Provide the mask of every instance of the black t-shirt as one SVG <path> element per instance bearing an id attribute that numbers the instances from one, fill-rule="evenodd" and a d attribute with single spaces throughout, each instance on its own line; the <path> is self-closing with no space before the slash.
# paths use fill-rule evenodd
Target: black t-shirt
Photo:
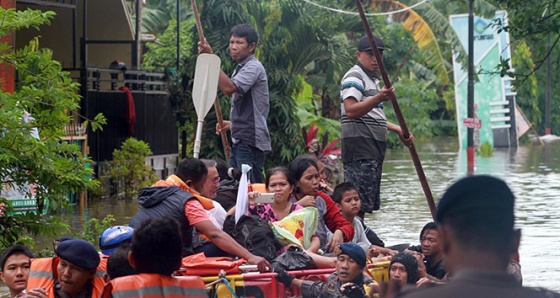
<path id="1" fill-rule="evenodd" d="M 446 274 L 447 273 L 444 266 L 444 263 L 443 259 L 441 260 L 437 263 L 433 265 L 432 265 L 430 261 L 426 258 L 425 263 L 426 268 L 426 272 L 430 275 L 439 279 L 442 279 Z"/>

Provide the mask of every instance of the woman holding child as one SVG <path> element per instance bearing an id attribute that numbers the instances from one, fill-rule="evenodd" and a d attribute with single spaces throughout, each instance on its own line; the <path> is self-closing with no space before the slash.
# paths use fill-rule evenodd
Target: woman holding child
<path id="1" fill-rule="evenodd" d="M 270 204 L 264 204 L 254 205 L 249 207 L 249 214 L 256 215 L 271 223 L 282 220 L 291 213 L 304 208 L 300 205 L 289 200 L 292 193 L 295 187 L 295 181 L 290 175 L 289 171 L 284 167 L 276 167 L 266 171 L 265 184 L 267 191 L 275 194 L 274 199 L 274 203 Z M 311 245 L 306 250 L 313 252 L 317 252 L 321 243 L 316 235 L 311 238 Z"/>
<path id="2" fill-rule="evenodd" d="M 339 209 L 330 196 L 318 190 L 319 188 L 319 172 L 316 158 L 309 155 L 300 155 L 291 162 L 288 168 L 292 176 L 295 180 L 295 188 L 292 196 L 291 201 L 305 207 L 316 207 L 319 212 L 319 221 L 317 231 L 321 246 L 326 252 L 332 252 L 338 244 L 351 241 L 354 235 L 354 229 L 351 223 L 346 220 L 341 214 Z M 327 239 L 328 229 L 333 233 L 331 240 Z"/>

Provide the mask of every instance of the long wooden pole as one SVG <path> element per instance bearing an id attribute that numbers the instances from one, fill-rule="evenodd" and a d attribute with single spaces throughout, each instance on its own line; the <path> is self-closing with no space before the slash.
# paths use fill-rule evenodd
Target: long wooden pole
<path id="1" fill-rule="evenodd" d="M 372 50 L 377 61 L 377 64 L 385 85 L 387 88 L 391 88 L 392 86 L 383 63 L 381 55 L 376 44 L 371 30 L 362 7 L 360 0 L 355 0 L 356 5 L 366 33 L 372 47 Z M 413 143 L 408 147 L 420 181 L 433 219 L 435 220 L 437 211 L 435 203 L 429 186 L 420 161 L 417 152 Z M 391 101 L 395 113 L 402 131 L 405 138 L 409 138 L 410 134 L 395 96 L 391 96 Z"/>
<path id="2" fill-rule="evenodd" d="M 204 43 L 205 39 L 200 19 L 196 3 L 196 0 L 191 0 L 191 4 L 193 9 L 194 14 L 198 33 L 199 35 L 200 41 Z M 226 159 L 226 163 L 229 162 L 230 154 L 230 150 L 229 143 L 227 137 L 226 131 L 222 129 L 220 133 L 224 149 Z M 214 105 L 219 126 L 223 128 L 223 118 L 218 97 L 216 96 L 215 100 Z"/>

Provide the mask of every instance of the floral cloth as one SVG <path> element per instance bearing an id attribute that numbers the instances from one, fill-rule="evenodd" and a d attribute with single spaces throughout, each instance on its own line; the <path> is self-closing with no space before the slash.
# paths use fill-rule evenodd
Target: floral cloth
<path id="1" fill-rule="evenodd" d="M 272 223 L 272 228 L 277 241 L 284 245 L 294 244 L 306 249 L 308 249 L 311 243 L 311 239 L 317 229 L 318 219 L 318 212 L 316 208 L 312 207 L 306 207 L 291 213 L 282 220 Z"/>
<path id="2" fill-rule="evenodd" d="M 249 214 L 253 215 L 257 215 L 265 220 L 269 223 L 273 223 L 273 222 L 281 220 L 275 212 L 271 206 L 271 204 L 262 204 L 258 205 L 253 205 L 249 207 Z M 292 203 L 290 210 L 290 213 L 303 208 L 302 206 L 298 204 Z"/>

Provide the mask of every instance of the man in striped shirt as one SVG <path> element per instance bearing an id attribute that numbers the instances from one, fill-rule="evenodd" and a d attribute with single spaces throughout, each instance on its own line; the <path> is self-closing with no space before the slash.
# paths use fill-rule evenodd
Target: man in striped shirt
<path id="1" fill-rule="evenodd" d="M 368 38 L 364 36 L 359 40 L 357 54 L 358 62 L 343 77 L 340 88 L 341 102 L 341 110 L 342 160 L 344 167 L 345 182 L 351 182 L 358 187 L 362 201 L 361 209 L 358 215 L 362 218 L 366 212 L 369 213 L 380 208 L 380 201 L 379 194 L 382 169 L 387 143 L 387 129 L 399 134 L 401 140 L 406 145 L 410 145 L 414 138 L 412 134 L 406 140 L 399 125 L 388 122 L 383 110 L 383 103 L 394 96 L 394 88 L 379 87 L 380 81 L 376 74 L 379 68 Z M 383 42 L 379 37 L 375 37 L 377 47 L 382 57 L 385 46 Z"/>

